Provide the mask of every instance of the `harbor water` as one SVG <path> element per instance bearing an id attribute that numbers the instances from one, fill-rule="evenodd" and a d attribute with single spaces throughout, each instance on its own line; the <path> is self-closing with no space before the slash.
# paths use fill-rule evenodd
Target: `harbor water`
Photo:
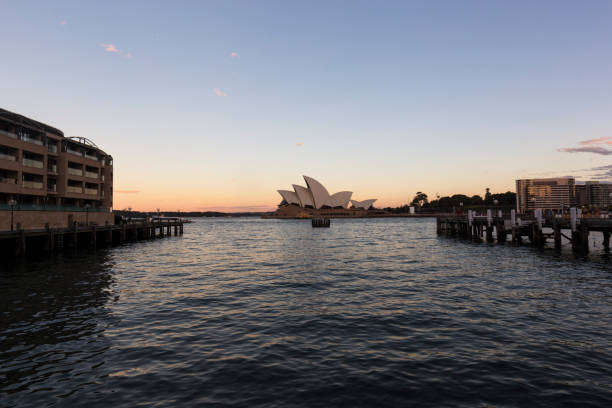
<path id="1" fill-rule="evenodd" d="M 209 218 L 186 225 L 184 236 L 137 242 L 107 249 L 70 251 L 44 257 L 1 262 L 0 267 L 0 407 L 169 407 L 492 406 L 612 406 L 612 260 L 595 241 L 589 256 L 574 255 L 568 247 L 560 251 L 500 244 L 481 244 L 437 236 L 434 219 L 333 219 L 330 228 L 312 228 L 310 220 L 264 220 L 253 218 Z"/>

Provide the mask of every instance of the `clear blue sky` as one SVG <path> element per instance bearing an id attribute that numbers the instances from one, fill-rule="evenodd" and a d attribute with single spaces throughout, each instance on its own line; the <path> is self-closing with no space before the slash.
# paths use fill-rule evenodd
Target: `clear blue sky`
<path id="1" fill-rule="evenodd" d="M 2 48 L 0 87 L 0 106 L 63 129 L 67 135 L 87 136 L 115 157 L 115 207 L 186 209 L 272 209 L 281 199 L 274 190 L 300 183 L 302 173 L 320 179 L 331 191 L 352 190 L 356 199 L 379 198 L 379 205 L 398 205 L 410 200 L 416 191 L 443 195 L 457 193 L 482 194 L 487 186 L 495 192 L 514 189 L 514 180 L 521 177 L 571 175 L 611 180 L 612 132 L 612 1 L 383 1 L 335 1 L 313 2 L 261 1 L 102 1 L 1 1 L 0 5 Z M 561 148 L 579 149 L 575 152 L 561 152 Z"/>

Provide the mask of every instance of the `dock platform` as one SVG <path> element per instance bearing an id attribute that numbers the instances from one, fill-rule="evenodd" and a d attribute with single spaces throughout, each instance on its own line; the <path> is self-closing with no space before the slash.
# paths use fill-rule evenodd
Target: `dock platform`
<path id="1" fill-rule="evenodd" d="M 567 239 L 575 251 L 585 253 L 589 252 L 589 233 L 594 232 L 602 232 L 604 251 L 610 251 L 610 238 L 612 231 L 612 219 L 608 218 L 582 217 L 579 210 L 571 208 L 567 217 L 560 217 L 552 216 L 544 217 L 541 210 L 535 210 L 534 214 L 516 214 L 513 209 L 509 216 L 505 216 L 500 212 L 495 213 L 491 210 L 487 210 L 487 215 L 476 215 L 470 210 L 467 215 L 443 216 L 437 218 L 437 233 L 466 238 L 476 241 L 499 242 L 505 242 L 509 240 L 519 245 L 527 240 L 535 247 L 544 247 L 549 239 L 553 240 L 555 248 L 561 249 L 562 245 L 562 237 Z M 544 228 L 552 229 L 552 232 L 543 232 Z"/>
<path id="2" fill-rule="evenodd" d="M 4 256 L 22 256 L 35 253 L 59 251 L 65 249 L 107 247 L 124 243 L 172 236 L 174 230 L 174 236 L 183 235 L 183 220 L 179 218 L 165 217 L 148 220 L 136 220 L 131 222 L 115 225 L 75 225 L 69 228 L 19 229 L 12 231 L 0 231 L 0 253 Z"/>

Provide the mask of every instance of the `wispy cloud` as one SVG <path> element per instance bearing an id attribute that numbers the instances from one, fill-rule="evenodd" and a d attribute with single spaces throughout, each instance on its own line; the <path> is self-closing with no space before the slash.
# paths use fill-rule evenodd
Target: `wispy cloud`
<path id="1" fill-rule="evenodd" d="M 214 91 L 216 95 L 222 97 L 226 97 L 227 95 L 226 93 L 222 91 L 217 88 L 215 88 Z"/>
<path id="2" fill-rule="evenodd" d="M 240 58 L 240 55 L 236 52 L 231 52 L 230 56 L 233 58 Z"/>
<path id="3" fill-rule="evenodd" d="M 604 155 L 612 155 L 612 151 L 604 146 L 612 146 L 612 137 L 602 137 L 580 141 L 578 143 L 581 147 L 569 148 L 561 148 L 557 149 L 557 151 L 569 153 L 590 153 Z"/>
<path id="4" fill-rule="evenodd" d="M 297 142 L 296 145 L 299 146 L 303 146 L 303 142 Z"/>
<path id="5" fill-rule="evenodd" d="M 124 194 L 135 194 L 140 192 L 140 190 L 114 190 L 115 193 Z"/>
<path id="6" fill-rule="evenodd" d="M 127 58 L 132 58 L 132 54 L 131 52 L 127 52 L 117 48 L 114 44 L 107 44 L 101 43 L 100 46 L 101 47 L 107 52 L 115 53 L 123 56 Z"/>
<path id="7" fill-rule="evenodd" d="M 593 168 L 589 171 L 592 171 L 596 173 L 596 174 L 590 176 L 589 178 L 597 180 L 607 180 L 612 181 L 612 165 L 607 165 L 605 166 L 601 166 Z"/>
<path id="8" fill-rule="evenodd" d="M 612 145 L 612 137 L 601 137 L 599 138 L 591 139 L 579 142 L 580 145 L 587 145 L 585 146 L 603 144 Z"/>
<path id="9" fill-rule="evenodd" d="M 612 150 L 610 150 L 600 146 L 584 146 L 586 147 L 568 148 L 562 148 L 556 149 L 560 152 L 573 153 L 591 153 L 603 155 L 612 155 Z"/>
<path id="10" fill-rule="evenodd" d="M 59 24 L 62 26 L 66 25 L 67 23 L 67 21 L 65 20 L 61 20 Z"/>

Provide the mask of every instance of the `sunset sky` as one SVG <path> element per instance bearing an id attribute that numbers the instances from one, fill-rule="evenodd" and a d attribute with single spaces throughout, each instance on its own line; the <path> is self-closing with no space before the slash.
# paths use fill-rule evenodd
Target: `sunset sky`
<path id="1" fill-rule="evenodd" d="M 257 1 L 0 1 L 2 48 L 0 87 L 0 106 L 62 129 L 66 135 L 88 137 L 115 159 L 115 209 L 256 211 L 274 209 L 281 199 L 276 190 L 303 183 L 302 174 L 317 178 L 332 191 L 351 190 L 355 199 L 378 198 L 377 207 L 404 205 L 419 190 L 431 195 L 482 194 L 487 186 L 494 192 L 513 190 L 516 178 L 573 175 L 581 179 L 612 180 L 612 1 L 323 1 L 319 2 Z"/>

